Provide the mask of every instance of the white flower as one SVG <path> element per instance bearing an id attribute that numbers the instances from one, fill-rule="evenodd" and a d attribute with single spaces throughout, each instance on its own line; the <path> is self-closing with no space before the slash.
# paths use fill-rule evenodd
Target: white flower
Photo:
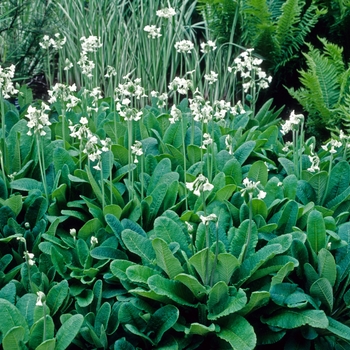
<path id="1" fill-rule="evenodd" d="M 168 19 L 176 15 L 176 11 L 172 8 L 170 7 L 168 8 L 164 8 L 160 10 L 156 11 L 156 15 L 161 18 L 168 18 Z"/>
<path id="2" fill-rule="evenodd" d="M 210 85 L 217 81 L 218 73 L 216 73 L 213 71 L 211 71 L 210 74 L 206 74 L 204 75 L 205 81 L 206 79 L 209 83 L 209 85 Z"/>
<path id="3" fill-rule="evenodd" d="M 12 80 L 14 77 L 15 71 L 15 67 L 16 66 L 12 65 L 3 69 L 0 65 L 0 90 L 4 98 L 8 98 L 12 95 L 18 93 L 18 90 L 14 88 L 14 86 Z"/>
<path id="4" fill-rule="evenodd" d="M 37 294 L 38 298 L 37 296 L 36 306 L 43 306 L 43 302 L 44 303 L 46 298 L 44 293 L 42 291 L 38 291 Z"/>
<path id="5" fill-rule="evenodd" d="M 47 114 L 46 113 L 47 110 L 50 110 L 49 106 L 42 102 L 40 110 L 35 107 L 31 106 L 28 107 L 26 116 L 25 117 L 29 119 L 27 123 L 29 130 L 27 134 L 30 136 L 34 134 L 38 133 L 42 136 L 46 135 L 46 131 L 44 129 L 45 126 L 47 126 L 51 125 L 51 122 L 50 122 Z"/>
<path id="6" fill-rule="evenodd" d="M 169 118 L 170 123 L 173 124 L 177 121 L 179 121 L 182 115 L 182 113 L 180 109 L 179 109 L 174 105 L 173 105 L 170 112 L 171 118 Z"/>
<path id="7" fill-rule="evenodd" d="M 133 155 L 134 153 L 135 157 L 134 163 L 138 163 L 138 161 L 136 157 L 136 156 L 140 156 L 143 155 L 142 144 L 141 142 L 136 140 L 133 146 L 131 146 L 131 150 Z"/>
<path id="8" fill-rule="evenodd" d="M 225 138 L 225 142 L 226 148 L 231 156 L 233 153 L 233 139 L 231 135 L 227 134 Z"/>
<path id="9" fill-rule="evenodd" d="M 191 80 L 183 78 L 177 77 L 175 77 L 173 81 L 169 84 L 169 90 L 177 91 L 178 93 L 186 95 L 189 89 L 190 90 L 192 88 L 193 84 Z"/>
<path id="10" fill-rule="evenodd" d="M 267 193 L 258 188 L 258 186 L 260 183 L 260 181 L 254 182 L 256 181 L 252 181 L 247 178 L 246 177 L 243 181 L 244 188 L 240 190 L 242 198 L 246 193 L 247 193 L 251 199 L 253 196 L 254 192 L 258 191 L 257 198 L 260 199 L 264 199 Z"/>
<path id="11" fill-rule="evenodd" d="M 187 227 L 188 232 L 193 232 L 194 228 L 192 224 L 191 224 L 187 221 L 185 221 L 185 223 Z"/>
<path id="12" fill-rule="evenodd" d="M 160 33 L 161 28 L 159 28 L 154 25 L 148 25 L 144 27 L 144 31 L 148 32 L 148 37 L 153 39 L 158 38 L 162 36 Z"/>
<path id="13" fill-rule="evenodd" d="M 203 139 L 201 148 L 204 149 L 206 149 L 209 144 L 210 146 L 213 142 L 213 140 L 210 135 L 211 134 L 206 133 L 203 134 Z"/>
<path id="14" fill-rule="evenodd" d="M 213 185 L 209 183 L 209 181 L 204 175 L 200 174 L 194 182 L 186 182 L 186 188 L 193 192 L 195 195 L 199 197 L 203 191 L 211 191 L 214 187 Z"/>
<path id="15" fill-rule="evenodd" d="M 72 68 L 73 67 L 73 63 L 67 58 L 66 57 L 65 63 L 64 70 L 68 70 Z"/>
<path id="16" fill-rule="evenodd" d="M 333 139 L 332 139 L 325 145 L 320 146 L 326 151 L 329 151 L 329 153 L 333 154 L 337 152 L 338 151 L 334 148 L 339 148 L 343 145 L 342 144 L 340 141 Z"/>
<path id="17" fill-rule="evenodd" d="M 286 135 L 289 131 L 296 130 L 301 123 L 303 122 L 304 118 L 303 114 L 295 114 L 294 110 L 293 110 L 290 115 L 289 120 L 286 120 L 282 127 L 281 133 L 284 135 Z"/>
<path id="18" fill-rule="evenodd" d="M 98 240 L 95 236 L 91 236 L 90 243 L 92 246 L 98 244 Z"/>
<path id="19" fill-rule="evenodd" d="M 76 238 L 76 233 L 77 233 L 75 228 L 71 228 L 73 229 L 70 229 L 70 235 L 74 238 Z"/>
<path id="20" fill-rule="evenodd" d="M 23 256 L 29 265 L 32 266 L 35 264 L 34 258 L 34 254 L 32 253 L 27 252 L 29 251 L 25 251 L 24 254 L 24 256 Z"/>
<path id="21" fill-rule="evenodd" d="M 109 65 L 107 67 L 107 71 L 105 75 L 105 77 L 109 78 L 108 77 L 116 76 L 117 74 L 117 72 L 115 68 Z"/>
<path id="22" fill-rule="evenodd" d="M 57 39 L 52 38 L 51 37 L 50 42 L 53 48 L 57 50 L 59 50 L 63 48 L 63 46 L 66 42 L 66 37 L 63 36 L 62 39 L 60 33 L 57 33 L 53 36 Z"/>
<path id="23" fill-rule="evenodd" d="M 89 36 L 87 39 L 84 35 L 80 40 L 81 41 L 82 49 L 83 53 L 92 52 L 96 52 L 98 48 L 102 47 L 102 43 L 100 42 L 100 38 L 99 38 L 95 36 Z"/>
<path id="24" fill-rule="evenodd" d="M 267 193 L 265 191 L 259 190 L 259 192 L 257 196 L 258 199 L 264 199 L 265 198 Z"/>
<path id="25" fill-rule="evenodd" d="M 39 42 L 39 45 L 44 49 L 48 49 L 51 45 L 50 39 L 48 35 L 44 35 L 43 40 L 42 42 Z"/>
<path id="26" fill-rule="evenodd" d="M 191 51 L 194 47 L 194 45 L 191 41 L 187 40 L 181 40 L 183 41 L 176 42 L 174 46 L 177 52 L 182 53 L 191 53 Z"/>
<path id="27" fill-rule="evenodd" d="M 320 166 L 319 168 L 320 161 L 319 157 L 316 155 L 310 155 L 308 156 L 311 163 L 311 165 L 307 170 L 311 172 L 320 171 Z"/>
<path id="28" fill-rule="evenodd" d="M 204 225 L 208 225 L 211 221 L 216 222 L 217 220 L 217 215 L 215 214 L 211 214 L 207 216 L 205 216 L 201 215 L 200 218 L 202 222 Z"/>
<path id="29" fill-rule="evenodd" d="M 202 42 L 200 45 L 202 54 L 203 53 L 210 53 L 208 52 L 213 51 L 217 49 L 215 41 L 208 40 L 205 44 L 205 42 Z"/>

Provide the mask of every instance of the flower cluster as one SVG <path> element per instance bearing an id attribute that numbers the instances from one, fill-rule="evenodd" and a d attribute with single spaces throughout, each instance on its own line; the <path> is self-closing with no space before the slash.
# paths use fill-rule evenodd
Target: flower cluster
<path id="1" fill-rule="evenodd" d="M 209 85 L 210 85 L 217 81 L 218 79 L 218 73 L 216 73 L 213 71 L 212 70 L 209 74 L 205 74 L 204 77 L 205 80 L 208 81 Z"/>
<path id="2" fill-rule="evenodd" d="M 48 35 L 44 35 L 43 40 L 43 41 L 38 44 L 44 49 L 49 49 L 50 45 L 51 46 L 55 49 L 58 50 L 62 49 L 64 45 L 66 42 L 66 37 L 61 37 L 61 35 L 60 33 L 56 33 L 54 36 L 54 38 L 50 38 Z"/>
<path id="3" fill-rule="evenodd" d="M 212 51 L 215 51 L 217 47 L 215 41 L 208 40 L 207 42 L 202 42 L 200 45 L 202 54 L 203 53 L 208 53 Z"/>
<path id="4" fill-rule="evenodd" d="M 266 192 L 263 191 L 258 188 L 258 186 L 260 183 L 260 181 L 255 182 L 250 180 L 247 178 L 246 177 L 243 181 L 244 188 L 241 191 L 240 190 L 242 198 L 246 193 L 248 194 L 250 199 L 253 197 L 254 192 L 258 191 L 257 198 L 260 199 L 264 199 L 266 195 Z"/>
<path id="5" fill-rule="evenodd" d="M 127 81 L 123 84 L 119 84 L 117 88 L 115 90 L 115 99 L 118 101 L 126 97 L 130 98 L 133 97 L 137 99 L 139 99 L 142 97 L 148 97 L 145 93 L 145 89 L 141 86 L 141 79 L 137 78 L 133 80 L 129 79 L 127 75 L 122 78 Z"/>
<path id="6" fill-rule="evenodd" d="M 191 49 L 192 51 L 194 49 L 194 45 L 191 41 L 187 40 L 181 40 L 183 41 L 176 42 L 174 46 L 177 52 L 180 53 L 191 53 Z"/>
<path id="7" fill-rule="evenodd" d="M 52 124 L 49 120 L 48 114 L 45 112 L 50 110 L 49 106 L 43 102 L 41 104 L 41 108 L 38 108 L 31 106 L 28 107 L 26 116 L 25 117 L 29 119 L 27 123 L 29 130 L 26 134 L 30 136 L 34 134 L 39 134 L 42 136 L 46 135 L 46 131 L 44 129 L 45 126 L 48 126 Z"/>
<path id="8" fill-rule="evenodd" d="M 282 126 L 281 134 L 286 135 L 289 131 L 296 130 L 299 126 L 304 120 L 304 116 L 301 114 L 295 114 L 294 110 L 293 110 L 290 115 L 289 119 L 285 121 L 285 122 Z"/>
<path id="9" fill-rule="evenodd" d="M 66 106 L 67 110 L 69 110 L 77 105 L 80 101 L 81 100 L 72 94 L 72 93 L 76 91 L 76 89 L 77 89 L 75 84 L 71 85 L 71 86 L 59 83 L 57 83 L 53 86 L 52 90 L 48 90 L 48 95 L 49 93 L 50 99 L 47 101 L 51 104 L 56 102 L 57 101 L 62 101 L 67 102 Z"/>
<path id="10" fill-rule="evenodd" d="M 170 7 L 168 8 L 164 8 L 157 11 L 156 10 L 156 15 L 161 18 L 166 18 L 168 19 L 176 15 L 176 11 L 172 8 Z"/>
<path id="11" fill-rule="evenodd" d="M 168 98 L 168 94 L 166 93 L 159 94 L 159 92 L 155 91 L 151 91 L 151 96 L 155 98 L 157 98 L 157 106 L 158 108 L 162 108 L 166 106 L 166 102 Z"/>
<path id="12" fill-rule="evenodd" d="M 175 124 L 178 120 L 179 121 L 182 115 L 182 113 L 180 109 L 179 109 L 174 105 L 173 105 L 170 112 L 171 118 L 169 118 L 169 120 L 171 124 Z"/>
<path id="13" fill-rule="evenodd" d="M 74 138 L 78 138 L 80 140 L 93 136 L 89 128 L 88 127 L 88 119 L 85 117 L 81 117 L 80 120 L 80 124 L 72 125 L 72 123 L 73 122 L 69 121 L 70 125 L 68 126 L 70 130 L 71 131 L 70 136 Z"/>
<path id="14" fill-rule="evenodd" d="M 337 152 L 338 151 L 334 148 L 340 148 L 342 146 L 342 142 L 339 141 L 335 139 L 332 139 L 325 145 L 320 146 L 326 151 L 329 151 L 329 153 L 333 154 Z"/>
<path id="15" fill-rule="evenodd" d="M 131 151 L 135 156 L 134 163 L 138 163 L 138 159 L 135 157 L 143 155 L 142 143 L 141 142 L 136 140 L 133 146 L 131 146 Z"/>
<path id="16" fill-rule="evenodd" d="M 203 149 L 207 149 L 207 146 L 211 145 L 213 143 L 213 139 L 211 138 L 210 134 L 206 133 L 203 134 L 203 139 L 201 148 Z"/>
<path id="17" fill-rule="evenodd" d="M 88 78 L 92 78 L 92 71 L 95 67 L 95 63 L 91 60 L 89 60 L 88 55 L 88 53 L 92 52 L 96 52 L 102 45 L 99 38 L 95 36 L 89 36 L 87 39 L 84 35 L 80 40 L 81 42 L 82 50 L 79 61 L 77 62 L 80 67 L 81 67 L 82 73 L 82 74 L 87 76 Z"/>
<path id="18" fill-rule="evenodd" d="M 217 222 L 218 219 L 216 214 L 212 213 L 207 216 L 201 215 L 200 218 L 202 222 L 204 225 L 208 225 L 211 222 Z"/>
<path id="19" fill-rule="evenodd" d="M 83 153 L 87 154 L 89 161 L 96 162 L 97 160 L 97 164 L 92 167 L 97 170 L 101 170 L 101 155 L 103 152 L 107 152 L 111 143 L 111 140 L 107 137 L 105 141 L 100 140 L 96 135 L 94 135 L 90 132 L 87 138 L 87 141 L 83 150 Z"/>
<path id="20" fill-rule="evenodd" d="M 193 99 L 189 99 L 189 106 L 193 116 L 193 119 L 198 122 L 207 123 L 213 119 L 213 108 L 210 104 L 210 101 L 205 101 L 203 97 L 197 89 L 195 93 Z"/>
<path id="21" fill-rule="evenodd" d="M 107 65 L 107 71 L 105 75 L 106 78 L 110 78 L 110 77 L 118 75 L 117 74 L 117 72 L 115 68 L 109 65 Z"/>
<path id="22" fill-rule="evenodd" d="M 18 90 L 14 88 L 12 80 L 14 76 L 15 71 L 15 67 L 16 66 L 12 65 L 8 67 L 3 69 L 0 65 L 0 91 L 4 98 L 9 98 L 11 94 L 12 95 L 18 93 Z"/>
<path id="23" fill-rule="evenodd" d="M 161 28 L 159 28 L 154 25 L 147 25 L 144 27 L 144 31 L 148 33 L 148 37 L 153 39 L 158 38 L 162 36 L 160 33 Z"/>
<path id="24" fill-rule="evenodd" d="M 200 174 L 194 182 L 186 182 L 186 188 L 193 192 L 195 195 L 199 197 L 203 191 L 211 191 L 214 187 L 213 185 L 209 183 L 209 181 L 204 175 Z"/>
<path id="25" fill-rule="evenodd" d="M 242 85 L 245 93 L 249 90 L 249 88 L 254 86 L 256 83 L 258 87 L 264 89 L 268 87 L 270 82 L 272 81 L 272 77 L 267 75 L 260 67 L 262 60 L 252 56 L 253 49 L 248 49 L 235 58 L 234 65 L 228 68 L 229 72 L 239 73 L 244 82 Z"/>
<path id="26" fill-rule="evenodd" d="M 168 87 L 170 91 L 176 91 L 180 94 L 186 95 L 185 94 L 191 89 L 193 85 L 192 81 L 188 79 L 177 77 L 176 76 L 172 82 L 171 81 Z"/>

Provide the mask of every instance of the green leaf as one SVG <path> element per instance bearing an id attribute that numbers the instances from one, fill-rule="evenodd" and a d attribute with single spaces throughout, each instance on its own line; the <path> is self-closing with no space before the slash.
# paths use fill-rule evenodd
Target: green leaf
<path id="1" fill-rule="evenodd" d="M 270 298 L 270 293 L 266 291 L 253 291 L 253 292 L 250 297 L 249 301 L 238 313 L 243 316 L 244 316 L 254 311 L 259 308 L 264 306 L 269 302 Z"/>
<path id="2" fill-rule="evenodd" d="M 229 288 L 225 282 L 222 281 L 217 283 L 213 286 L 209 292 L 207 306 L 208 304 L 208 316 L 207 316 L 209 320 L 215 320 L 223 316 L 227 316 L 240 310 L 246 305 L 247 299 L 245 292 L 240 288 L 237 292 L 234 287 Z"/>
<path id="3" fill-rule="evenodd" d="M 229 343 L 233 350 L 251 350 L 255 349 L 257 340 L 256 335 L 253 328 L 246 319 L 239 315 L 231 315 L 230 319 L 228 324 L 221 328 L 221 331 L 217 333 L 217 336 L 222 339 Z"/>
<path id="4" fill-rule="evenodd" d="M 185 274 L 186 273 L 182 273 L 175 276 L 174 280 L 180 281 L 182 283 L 191 290 L 193 294 L 196 298 L 200 300 L 207 294 L 207 290 L 206 289 L 198 280 L 198 279 L 191 275 Z"/>
<path id="5" fill-rule="evenodd" d="M 91 236 L 97 233 L 99 229 L 103 227 L 103 225 L 99 219 L 98 218 L 94 218 L 89 220 L 80 228 L 80 229 L 78 232 L 78 237 L 85 240 Z"/>
<path id="6" fill-rule="evenodd" d="M 143 262 L 146 264 L 153 264 L 153 261 L 156 257 L 152 244 L 151 240 L 134 231 L 129 229 L 122 230 L 122 239 L 126 247 L 133 253 L 141 257 Z"/>
<path id="7" fill-rule="evenodd" d="M 290 160 L 286 158 L 282 157 L 280 157 L 279 159 L 278 157 L 278 162 L 282 165 L 288 176 L 289 175 L 294 175 L 295 173 L 294 167 L 294 163 Z"/>
<path id="8" fill-rule="evenodd" d="M 47 211 L 48 206 L 48 202 L 47 201 L 44 197 L 41 196 L 36 198 L 35 199 L 30 205 L 27 209 L 26 211 L 24 220 L 29 223 L 31 228 L 35 226 L 38 221 L 43 218 Z"/>
<path id="9" fill-rule="evenodd" d="M 56 339 L 54 337 L 53 339 L 49 339 L 40 344 L 35 350 L 55 350 L 56 343 Z"/>
<path id="10" fill-rule="evenodd" d="M 312 210 L 308 216 L 307 225 L 307 238 L 311 246 L 315 253 L 318 253 L 321 249 L 326 247 L 326 230 L 324 220 L 322 214 L 316 210 Z"/>
<path id="11" fill-rule="evenodd" d="M 161 274 L 160 270 L 156 270 L 147 266 L 141 265 L 131 265 L 126 269 L 125 273 L 129 280 L 135 283 L 142 283 L 146 284 L 149 277 L 150 277 L 157 274 Z"/>
<path id="12" fill-rule="evenodd" d="M 320 278 L 317 280 L 311 285 L 310 290 L 310 295 L 320 300 L 322 304 L 326 306 L 328 311 L 331 312 L 333 309 L 333 290 L 331 285 L 327 278 Z"/>
<path id="13" fill-rule="evenodd" d="M 8 301 L 4 299 L 0 299 L 0 312 L 1 318 L 0 327 L 0 331 L 4 336 L 8 332 L 14 327 L 20 327 L 24 329 L 24 339 L 28 339 L 29 335 L 29 329 L 25 318 L 20 312 L 13 304 Z"/>
<path id="14" fill-rule="evenodd" d="M 42 191 L 43 189 L 42 183 L 34 179 L 26 178 L 20 178 L 22 179 L 18 179 L 11 182 L 10 185 L 12 189 L 21 191 L 25 191 L 29 192 L 29 191 L 38 189 Z"/>
<path id="15" fill-rule="evenodd" d="M 30 335 L 29 344 L 30 348 L 34 349 L 39 346 L 42 342 L 44 338 L 44 330 L 45 332 L 45 339 L 50 339 L 54 338 L 55 327 L 54 322 L 51 316 L 47 315 L 44 322 L 44 317 L 42 317 L 37 321 L 34 323 L 30 330 Z"/>
<path id="16" fill-rule="evenodd" d="M 122 280 L 127 280 L 128 278 L 127 274 L 126 276 L 126 271 L 128 267 L 135 265 L 136 264 L 130 261 L 126 260 L 115 259 L 110 265 L 111 273 L 112 271 L 113 275 Z"/>
<path id="17" fill-rule="evenodd" d="M 156 237 L 163 239 L 167 243 L 169 244 L 173 242 L 176 242 L 180 244 L 180 248 L 189 256 L 192 254 L 188 246 L 189 245 L 188 236 L 185 232 L 182 227 L 178 225 L 175 221 L 168 217 L 164 216 L 160 216 L 155 220 L 154 225 L 154 230 Z"/>
<path id="18" fill-rule="evenodd" d="M 114 350 L 135 350 L 135 347 L 129 342 L 124 338 L 117 340 L 114 344 Z"/>
<path id="19" fill-rule="evenodd" d="M 337 336 L 348 341 L 350 341 L 350 327 L 349 327 L 343 323 L 340 322 L 330 317 L 327 317 L 329 322 L 329 324 L 327 328 L 327 330 L 331 332 Z"/>
<path id="20" fill-rule="evenodd" d="M 256 142 L 251 140 L 242 144 L 239 148 L 234 151 L 234 155 L 240 164 L 241 166 L 249 156 L 254 149 L 256 144 Z"/>
<path id="21" fill-rule="evenodd" d="M 321 310 L 285 310 L 276 312 L 274 315 L 267 318 L 262 317 L 262 322 L 268 324 L 269 326 L 276 327 L 283 329 L 292 329 L 301 327 L 307 325 L 311 326 L 316 328 L 325 329 L 329 326 L 329 322 L 325 313 Z"/>
<path id="22" fill-rule="evenodd" d="M 188 288 L 178 281 L 170 280 L 159 275 L 153 275 L 148 280 L 148 284 L 152 291 L 153 291 L 159 295 L 167 297 L 179 304 L 184 306 L 195 307 L 194 300 L 193 296 L 191 292 Z"/>
<path id="23" fill-rule="evenodd" d="M 239 266 L 239 262 L 237 258 L 231 254 L 227 253 L 219 253 L 217 259 L 217 264 L 214 271 L 213 278 L 213 283 L 220 282 L 218 281 L 223 281 L 228 284 L 229 284 L 231 278 L 234 272 Z"/>
<path id="24" fill-rule="evenodd" d="M 18 326 L 11 328 L 4 336 L 4 337 L 2 341 L 2 348 L 5 350 L 22 350 L 25 336 L 25 330 L 22 326 Z"/>
<path id="25" fill-rule="evenodd" d="M 199 323 L 191 323 L 190 328 L 186 328 L 185 330 L 185 334 L 194 334 L 202 336 L 204 336 L 209 333 L 217 332 L 219 328 L 220 327 L 212 323 L 208 326 L 203 325 Z"/>
<path id="26" fill-rule="evenodd" d="M 107 329 L 107 327 L 111 313 L 111 307 L 110 303 L 106 302 L 102 304 L 102 305 L 99 309 L 96 314 L 94 326 L 95 331 L 98 337 L 101 337 L 102 333 L 102 329 Z"/>
<path id="27" fill-rule="evenodd" d="M 66 320 L 58 330 L 56 336 L 56 338 L 57 342 L 55 350 L 65 350 L 72 342 L 78 333 L 83 323 L 84 319 L 84 318 L 81 314 L 77 314 L 72 316 Z"/>
<path id="28" fill-rule="evenodd" d="M 290 200 L 286 205 L 283 210 L 280 218 L 278 221 L 278 232 L 282 234 L 285 233 L 289 233 L 293 231 L 292 227 L 295 226 L 298 218 L 298 215 L 299 207 L 297 202 L 293 200 Z"/>
<path id="29" fill-rule="evenodd" d="M 46 301 L 47 305 L 50 309 L 51 315 L 54 315 L 60 308 L 67 297 L 69 292 L 69 288 L 67 280 L 63 280 L 51 288 L 47 295 Z"/>
<path id="30" fill-rule="evenodd" d="M 157 310 L 152 314 L 147 326 L 145 333 L 148 334 L 154 334 L 154 337 L 150 335 L 151 338 L 153 338 L 154 343 L 157 344 L 161 341 L 163 336 L 165 332 L 172 328 L 177 321 L 179 317 L 179 310 L 175 306 L 171 305 L 167 305 L 162 307 Z"/>
<path id="31" fill-rule="evenodd" d="M 350 181 L 350 166 L 347 161 L 343 160 L 336 164 L 331 171 L 329 184 L 330 184 L 325 203 L 328 203 L 348 189 Z"/>
<path id="32" fill-rule="evenodd" d="M 157 165 L 154 170 L 147 188 L 147 195 L 150 195 L 155 188 L 161 183 L 164 181 L 164 183 L 167 183 L 166 175 L 168 175 L 168 173 L 171 173 L 171 162 L 169 158 L 163 158 Z M 177 175 L 177 180 L 178 178 L 178 173 Z M 172 182 L 173 180 L 169 181 Z"/>
<path id="33" fill-rule="evenodd" d="M 332 287 L 336 284 L 335 283 L 337 275 L 337 270 L 335 260 L 332 254 L 329 250 L 323 248 L 319 251 L 318 256 L 318 272 L 320 277 L 323 277 L 327 279 L 330 283 Z"/>
<path id="34" fill-rule="evenodd" d="M 162 268 L 164 272 L 168 275 L 171 280 L 178 274 L 182 273 L 184 271 L 179 261 L 172 253 L 167 244 L 164 240 L 159 238 L 152 239 L 152 245 L 156 254 L 156 261 L 158 266 Z"/>
<path id="35" fill-rule="evenodd" d="M 253 163 L 249 170 L 247 177 L 251 180 L 255 181 L 256 182 L 260 181 L 260 183 L 264 186 L 266 185 L 268 178 L 268 172 L 266 164 L 262 161 L 258 161 Z"/>
<path id="36" fill-rule="evenodd" d="M 316 196 L 315 204 L 320 205 L 322 205 L 322 198 L 324 197 L 327 184 L 328 177 L 328 173 L 325 171 L 320 171 L 312 176 L 308 181 L 309 183 L 313 188 L 315 192 Z"/>
<path id="37" fill-rule="evenodd" d="M 276 274 L 276 275 L 272 277 L 271 282 L 271 286 L 273 286 L 277 284 L 282 283 L 284 279 L 290 272 L 294 270 L 295 264 L 291 261 L 289 262 L 288 262 L 282 267 L 280 269 Z"/>
<path id="38" fill-rule="evenodd" d="M 204 249 L 198 252 L 189 259 L 189 261 L 195 268 L 197 272 L 201 278 L 203 284 L 208 284 L 209 282 L 209 277 L 214 266 L 215 256 L 215 254 L 207 248 L 204 248 Z"/>

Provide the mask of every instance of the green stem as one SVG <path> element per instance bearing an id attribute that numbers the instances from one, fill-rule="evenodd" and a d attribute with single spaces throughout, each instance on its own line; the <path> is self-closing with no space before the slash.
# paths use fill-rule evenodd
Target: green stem
<path id="1" fill-rule="evenodd" d="M 48 201 L 49 200 L 47 184 L 46 178 L 45 167 L 45 155 L 42 143 L 38 134 L 36 134 L 36 139 L 38 151 L 38 158 L 40 171 L 45 194 L 45 195 Z"/>
<path id="2" fill-rule="evenodd" d="M 128 120 L 128 170 L 129 168 L 128 174 L 129 192 L 129 201 L 131 200 L 132 196 L 132 190 L 133 186 L 132 179 L 132 173 L 133 173 L 131 169 L 132 161 L 132 155 L 131 151 L 132 141 L 132 120 Z"/>
<path id="3" fill-rule="evenodd" d="M 218 227 L 218 222 L 216 222 L 216 245 L 215 254 L 215 258 L 212 271 L 211 273 L 211 277 L 210 286 L 212 287 L 213 285 L 214 275 L 216 268 L 218 259 L 219 249 L 219 244 Z"/>
<path id="4" fill-rule="evenodd" d="M 185 194 L 185 209 L 187 212 L 188 208 L 188 204 L 187 191 L 186 183 L 187 163 L 186 151 L 185 138 L 186 132 L 185 134 L 186 128 L 185 121 L 183 115 L 181 119 L 182 125 L 182 129 L 183 135 L 182 139 L 183 155 L 184 176 L 184 178 L 185 188 L 184 186 Z"/>
<path id="5" fill-rule="evenodd" d="M 322 198 L 321 205 L 323 205 L 326 198 L 326 194 L 327 195 L 330 182 L 332 166 L 333 159 L 333 155 L 331 152 L 330 157 L 330 159 L 328 173 L 327 182 L 325 190 Z"/>
<path id="6" fill-rule="evenodd" d="M 103 164 L 101 160 L 100 173 L 101 188 L 102 194 L 102 210 L 104 209 L 105 205 L 105 191 L 104 186 L 103 169 Z"/>

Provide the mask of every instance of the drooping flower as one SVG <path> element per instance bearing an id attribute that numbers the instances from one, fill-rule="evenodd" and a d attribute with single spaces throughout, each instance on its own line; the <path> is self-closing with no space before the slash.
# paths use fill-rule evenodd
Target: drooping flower
<path id="1" fill-rule="evenodd" d="M 170 91 L 176 91 L 180 94 L 184 94 L 183 95 L 187 94 L 190 89 L 191 89 L 193 85 L 192 80 L 178 77 L 175 77 L 173 81 L 171 82 L 170 83 L 168 87 Z"/>
<path id="2" fill-rule="evenodd" d="M 211 222 L 216 222 L 217 220 L 218 219 L 216 214 L 212 213 L 207 216 L 201 215 L 200 218 L 203 224 L 206 225 L 207 225 Z"/>
<path id="3" fill-rule="evenodd" d="M 15 72 L 15 67 L 16 66 L 12 65 L 4 69 L 1 65 L 0 68 L 0 91 L 4 98 L 9 98 L 10 96 L 18 93 L 18 90 L 14 88 L 14 86 L 12 80 L 14 76 Z"/>
<path id="4" fill-rule="evenodd" d="M 289 119 L 285 121 L 285 122 L 282 126 L 281 134 L 286 135 L 289 131 L 296 130 L 302 122 L 303 122 L 304 118 L 303 114 L 295 114 L 295 111 L 293 110 L 290 115 Z"/>
<path id="5" fill-rule="evenodd" d="M 36 306 L 43 306 L 45 302 L 46 298 L 45 294 L 41 291 L 38 291 L 37 293 L 37 297 Z"/>
<path id="6" fill-rule="evenodd" d="M 51 125 L 51 122 L 49 121 L 49 117 L 46 111 L 50 110 L 50 107 L 43 102 L 41 104 L 41 108 L 38 108 L 31 106 L 28 107 L 26 116 L 25 117 L 29 119 L 27 123 L 29 130 L 27 133 L 30 136 L 37 133 L 41 135 L 42 136 L 46 135 L 46 131 L 44 130 L 45 126 L 47 126 Z"/>
<path id="7" fill-rule="evenodd" d="M 202 42 L 200 45 L 202 54 L 203 53 L 208 53 L 217 49 L 215 41 L 208 40 L 207 42 Z"/>
<path id="8" fill-rule="evenodd" d="M 136 140 L 134 144 L 134 145 L 131 146 L 132 155 L 133 153 L 135 156 L 134 163 L 138 163 L 138 161 L 137 157 L 143 155 L 142 143 L 140 141 Z"/>
<path id="9" fill-rule="evenodd" d="M 174 46 L 177 52 L 180 53 L 191 53 L 191 49 L 192 51 L 194 49 L 194 45 L 191 41 L 187 40 L 181 40 L 183 41 L 176 42 Z"/>
<path id="10" fill-rule="evenodd" d="M 260 181 L 254 182 L 256 181 L 252 181 L 247 178 L 246 177 L 243 181 L 244 188 L 240 191 L 241 193 L 241 195 L 243 198 L 245 194 L 248 194 L 250 199 L 251 198 L 252 198 L 255 192 L 257 192 L 257 198 L 260 199 L 264 199 L 266 195 L 266 192 L 258 188 L 258 186 L 260 183 Z"/>
<path id="11" fill-rule="evenodd" d="M 193 192 L 195 195 L 199 197 L 203 191 L 211 191 L 214 187 L 213 185 L 209 183 L 209 181 L 204 175 L 200 174 L 194 182 L 186 182 L 186 188 Z"/>
<path id="12" fill-rule="evenodd" d="M 203 149 L 207 149 L 207 146 L 212 144 L 213 143 L 213 139 L 211 138 L 210 134 L 206 133 L 203 134 L 203 139 L 201 148 Z"/>
<path id="13" fill-rule="evenodd" d="M 180 109 L 179 109 L 174 105 L 173 105 L 170 112 L 171 118 L 169 118 L 170 123 L 173 124 L 174 124 L 181 119 L 182 113 Z"/>
<path id="14" fill-rule="evenodd" d="M 206 74 L 204 75 L 204 79 L 208 81 L 209 85 L 211 85 L 217 81 L 218 79 L 218 73 L 216 73 L 213 71 L 212 71 L 208 74 Z"/>

